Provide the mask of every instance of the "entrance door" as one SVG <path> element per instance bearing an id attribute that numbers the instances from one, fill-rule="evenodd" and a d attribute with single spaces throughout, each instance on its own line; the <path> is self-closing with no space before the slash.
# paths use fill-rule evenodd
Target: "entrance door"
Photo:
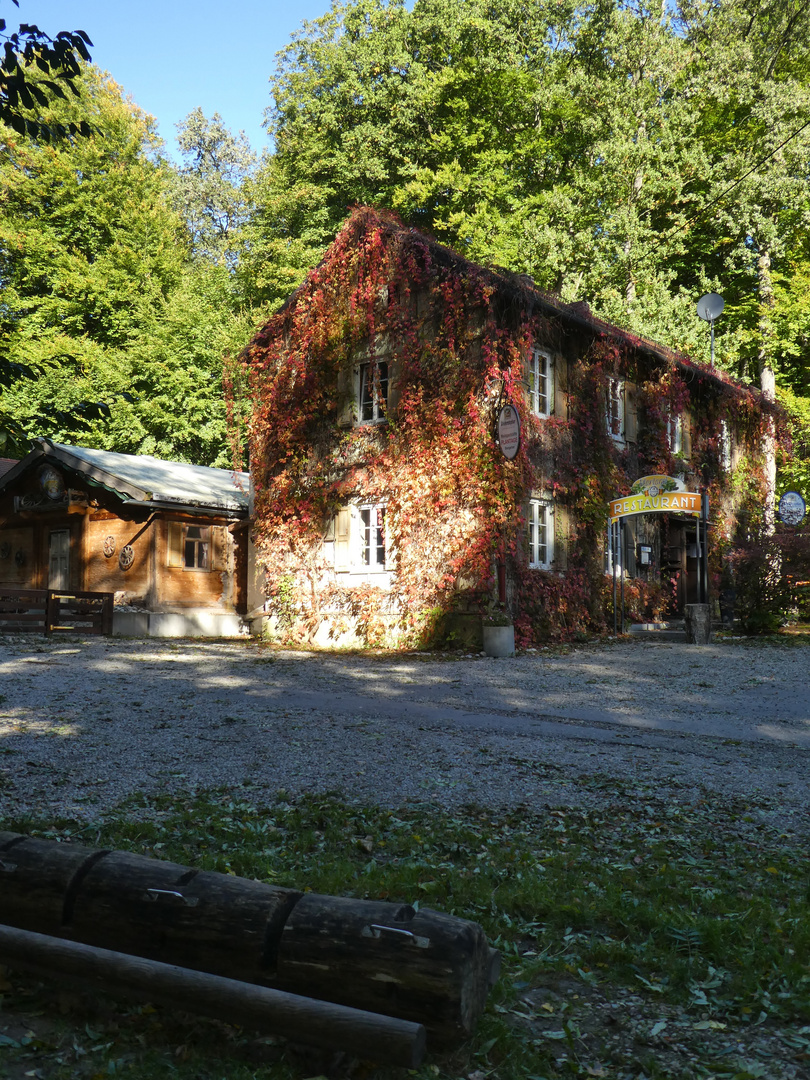
<path id="1" fill-rule="evenodd" d="M 699 578 L 699 560 L 697 556 L 697 526 L 684 521 L 670 518 L 667 525 L 662 531 L 662 581 L 665 589 L 669 596 L 668 613 L 674 616 L 683 616 L 685 604 L 698 602 Z"/>
<path id="2" fill-rule="evenodd" d="M 49 539 L 49 572 L 48 587 L 53 590 L 69 590 L 69 565 L 70 531 L 66 529 L 51 531 Z"/>

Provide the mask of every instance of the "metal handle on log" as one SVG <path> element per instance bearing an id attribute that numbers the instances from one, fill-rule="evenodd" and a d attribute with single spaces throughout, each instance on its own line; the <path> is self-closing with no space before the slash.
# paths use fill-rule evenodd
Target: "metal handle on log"
<path id="1" fill-rule="evenodd" d="M 134 992 L 150 1001 L 182 1008 L 306 1043 L 345 1050 L 367 1060 L 414 1068 L 423 1061 L 427 1034 L 423 1025 L 175 966 L 15 928 L 0 925 L 0 959 L 11 966 L 47 975 L 54 972 L 104 983 L 108 987 L 128 995 Z"/>

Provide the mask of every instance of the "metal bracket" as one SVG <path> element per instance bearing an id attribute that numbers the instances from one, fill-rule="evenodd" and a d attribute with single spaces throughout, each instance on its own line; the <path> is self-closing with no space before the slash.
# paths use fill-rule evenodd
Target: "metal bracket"
<path id="1" fill-rule="evenodd" d="M 362 936 L 377 939 L 381 938 L 384 933 L 396 935 L 401 938 L 409 939 L 410 943 L 419 948 L 429 948 L 431 939 L 417 935 L 408 930 L 376 924 L 372 924 L 363 928 L 362 932 Z"/>
<path id="2" fill-rule="evenodd" d="M 153 902 L 165 901 L 168 902 L 179 902 L 187 906 L 195 906 L 199 903 L 199 898 L 186 896 L 179 891 L 154 888 L 148 888 L 144 895 L 144 899 Z"/>

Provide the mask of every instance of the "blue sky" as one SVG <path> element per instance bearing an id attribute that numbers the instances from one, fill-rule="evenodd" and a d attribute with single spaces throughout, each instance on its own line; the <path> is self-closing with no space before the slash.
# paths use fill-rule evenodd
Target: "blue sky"
<path id="1" fill-rule="evenodd" d="M 10 28 L 27 21 L 53 36 L 60 30 L 84 29 L 94 43 L 91 54 L 95 63 L 114 77 L 142 109 L 156 117 L 168 150 L 174 151 L 175 124 L 199 105 L 207 117 L 218 111 L 229 128 L 244 131 L 257 152 L 268 144 L 261 125 L 264 110 L 270 103 L 268 81 L 274 66 L 274 54 L 283 47 L 305 19 L 314 19 L 330 8 L 329 0 L 296 0 L 295 4 L 278 0 L 232 0 L 226 3 L 207 0 L 23 0 L 18 7 L 3 0 L 0 9 Z"/>

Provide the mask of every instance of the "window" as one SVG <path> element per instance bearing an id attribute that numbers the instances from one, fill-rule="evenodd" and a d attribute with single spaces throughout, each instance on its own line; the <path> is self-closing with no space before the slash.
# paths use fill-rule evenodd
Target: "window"
<path id="1" fill-rule="evenodd" d="M 348 506 L 338 510 L 324 539 L 324 554 L 334 565 L 336 572 L 378 573 L 391 568 L 391 545 L 386 543 L 386 508 L 384 504 L 367 504 Z"/>
<path id="2" fill-rule="evenodd" d="M 549 498 L 529 499 L 527 518 L 529 561 L 530 567 L 547 570 L 551 568 L 554 555 L 554 512 L 553 503 Z"/>
<path id="3" fill-rule="evenodd" d="M 360 364 L 358 415 L 360 424 L 368 424 L 379 423 L 385 419 L 388 397 L 388 364 L 385 360 Z"/>
<path id="4" fill-rule="evenodd" d="M 547 417 L 552 415 L 554 407 L 553 362 L 551 356 L 535 347 L 530 354 L 528 365 L 528 391 L 529 407 L 534 414 L 541 417 Z"/>
<path id="5" fill-rule="evenodd" d="M 208 569 L 209 561 L 209 527 L 187 526 L 185 532 L 183 551 L 183 565 L 185 569 Z"/>
<path id="6" fill-rule="evenodd" d="M 606 389 L 606 422 L 607 432 L 610 438 L 620 443 L 624 443 L 624 380 L 613 377 L 609 377 Z"/>
<path id="7" fill-rule="evenodd" d="M 720 462 L 725 471 L 731 471 L 732 467 L 732 452 L 731 433 L 729 425 L 726 420 L 722 420 L 721 425 L 719 443 Z"/>
<path id="8" fill-rule="evenodd" d="M 359 541 L 359 561 L 362 568 L 371 571 L 385 570 L 385 507 L 381 505 L 366 505 L 359 508 L 360 533 Z"/>
<path id="9" fill-rule="evenodd" d="M 670 417 L 668 421 L 668 438 L 670 451 L 672 455 L 680 455 L 683 451 L 683 418 L 679 414 L 678 416 Z"/>
<path id="10" fill-rule="evenodd" d="M 211 566 L 211 528 L 207 526 L 195 526 L 171 521 L 169 528 L 168 565 L 186 570 L 209 570 Z"/>
<path id="11" fill-rule="evenodd" d="M 604 573 L 612 577 L 614 565 L 614 554 L 615 558 L 616 572 L 617 576 L 621 576 L 623 572 L 623 560 L 622 556 L 620 532 L 618 525 L 610 525 L 608 531 L 605 543 L 604 554 Z"/>

